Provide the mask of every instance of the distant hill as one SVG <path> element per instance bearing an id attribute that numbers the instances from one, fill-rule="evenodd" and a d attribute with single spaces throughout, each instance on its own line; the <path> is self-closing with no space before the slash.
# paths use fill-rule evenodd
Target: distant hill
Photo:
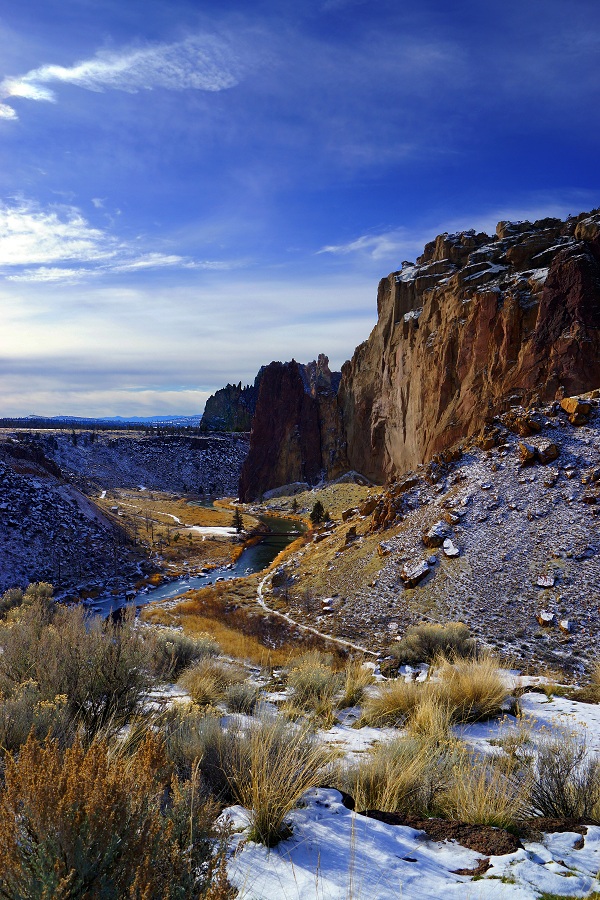
<path id="1" fill-rule="evenodd" d="M 202 415 L 188 416 L 157 416 L 143 417 L 137 416 L 125 417 L 121 416 L 107 417 L 82 417 L 63 415 L 49 417 L 32 414 L 24 417 L 13 417 L 0 418 L 0 427 L 51 428 L 69 427 L 74 428 L 91 428 L 95 427 L 108 428 L 117 428 L 131 426 L 152 426 L 191 427 L 195 428 L 199 426 L 202 419 Z"/>

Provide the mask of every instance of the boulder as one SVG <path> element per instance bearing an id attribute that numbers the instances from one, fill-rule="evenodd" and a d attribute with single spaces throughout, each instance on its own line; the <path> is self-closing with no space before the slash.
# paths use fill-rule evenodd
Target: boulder
<path id="1" fill-rule="evenodd" d="M 422 534 L 422 539 L 425 546 L 433 548 L 442 546 L 449 533 L 449 528 L 447 523 L 443 521 L 438 521 L 427 531 Z"/>
<path id="2" fill-rule="evenodd" d="M 445 555 L 450 558 L 458 557 L 460 554 L 459 550 L 453 543 L 451 539 L 448 538 L 443 541 L 443 551 Z"/>
<path id="3" fill-rule="evenodd" d="M 361 516 L 367 516 L 372 514 L 376 507 L 378 503 L 378 497 L 368 497 L 361 505 L 359 508 L 359 512 Z"/>
<path id="4" fill-rule="evenodd" d="M 539 461 L 544 465 L 545 465 L 557 459 L 560 453 L 560 446 L 549 440 L 538 440 L 535 445 Z"/>
<path id="5" fill-rule="evenodd" d="M 561 402 L 561 407 L 569 416 L 576 415 L 581 415 L 588 416 L 591 410 L 592 406 L 591 402 L 574 397 L 565 397 Z"/>
<path id="6" fill-rule="evenodd" d="M 573 630 L 573 624 L 570 620 L 566 619 L 561 619 L 559 622 L 559 627 L 561 631 L 566 634 L 571 634 Z"/>
<path id="7" fill-rule="evenodd" d="M 448 510 L 443 513 L 443 517 L 444 521 L 450 525 L 457 525 L 460 521 L 460 516 L 456 513 Z"/>
<path id="8" fill-rule="evenodd" d="M 554 614 L 548 611 L 542 610 L 537 613 L 536 618 L 540 626 L 545 627 L 549 627 L 555 624 L 556 618 Z"/>
<path id="9" fill-rule="evenodd" d="M 349 508 L 341 512 L 341 517 L 343 522 L 345 522 L 353 516 L 358 512 L 357 508 Z"/>
<path id="10" fill-rule="evenodd" d="M 532 465 L 535 461 L 537 456 L 536 446 L 523 441 L 521 441 L 518 446 L 520 462 L 522 466 Z"/>
<path id="11" fill-rule="evenodd" d="M 419 582 L 423 580 L 430 570 L 428 563 L 424 560 L 416 563 L 405 564 L 400 574 L 400 576 L 406 587 L 411 588 L 415 587 Z"/>

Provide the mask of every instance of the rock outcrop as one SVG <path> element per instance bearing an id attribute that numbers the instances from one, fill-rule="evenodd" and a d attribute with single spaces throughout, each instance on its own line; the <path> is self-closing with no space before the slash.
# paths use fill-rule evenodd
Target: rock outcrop
<path id="1" fill-rule="evenodd" d="M 253 385 L 242 386 L 241 381 L 238 385 L 228 384 L 208 398 L 202 418 L 200 428 L 202 432 L 213 432 L 217 431 L 234 432 L 250 432 L 264 366 L 257 375 Z"/>
<path id="2" fill-rule="evenodd" d="M 512 405 L 544 402 L 587 391 L 600 385 L 600 210 L 566 220 L 545 219 L 532 223 L 498 223 L 495 237 L 473 232 L 441 235 L 428 245 L 415 264 L 409 262 L 380 282 L 377 300 L 379 321 L 368 339 L 357 348 L 351 361 L 343 366 L 339 396 L 349 466 L 379 483 L 432 458 L 435 454 L 479 430 L 497 414 L 504 412 Z"/>
<path id="3" fill-rule="evenodd" d="M 273 362 L 263 369 L 252 428 L 249 453 L 242 469 L 239 491 L 240 498 L 244 501 L 254 500 L 270 489 L 293 482 L 317 483 L 322 477 L 333 478 L 348 469 L 337 398 L 340 373 L 330 373 L 327 357 L 321 354 L 317 360 L 303 366 L 294 360 L 285 363 Z"/>

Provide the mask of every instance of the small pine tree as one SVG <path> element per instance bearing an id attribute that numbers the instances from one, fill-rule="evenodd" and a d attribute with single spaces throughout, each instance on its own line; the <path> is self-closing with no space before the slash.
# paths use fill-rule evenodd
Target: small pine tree
<path id="1" fill-rule="evenodd" d="M 235 507 L 232 524 L 238 534 L 242 532 L 244 527 L 243 524 L 243 518 L 239 508 Z"/>
<path id="2" fill-rule="evenodd" d="M 310 515 L 311 524 L 316 525 L 322 522 L 324 518 L 325 514 L 324 508 L 321 501 L 317 500 L 314 505 Z"/>
<path id="3" fill-rule="evenodd" d="M 298 508 L 298 502 L 295 496 L 292 501 L 292 503 L 291 508 L 293 512 L 297 512 Z"/>

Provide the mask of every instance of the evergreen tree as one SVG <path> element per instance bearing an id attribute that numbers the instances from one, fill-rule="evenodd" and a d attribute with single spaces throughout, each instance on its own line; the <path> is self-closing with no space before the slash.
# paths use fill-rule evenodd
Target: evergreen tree
<path id="1" fill-rule="evenodd" d="M 314 505 L 310 515 L 311 524 L 316 525 L 322 522 L 325 516 L 325 513 L 323 505 L 321 501 L 317 500 Z"/>
<path id="2" fill-rule="evenodd" d="M 238 534 L 242 532 L 244 527 L 243 524 L 243 519 L 240 510 L 236 507 L 234 511 L 233 519 L 232 524 Z"/>

